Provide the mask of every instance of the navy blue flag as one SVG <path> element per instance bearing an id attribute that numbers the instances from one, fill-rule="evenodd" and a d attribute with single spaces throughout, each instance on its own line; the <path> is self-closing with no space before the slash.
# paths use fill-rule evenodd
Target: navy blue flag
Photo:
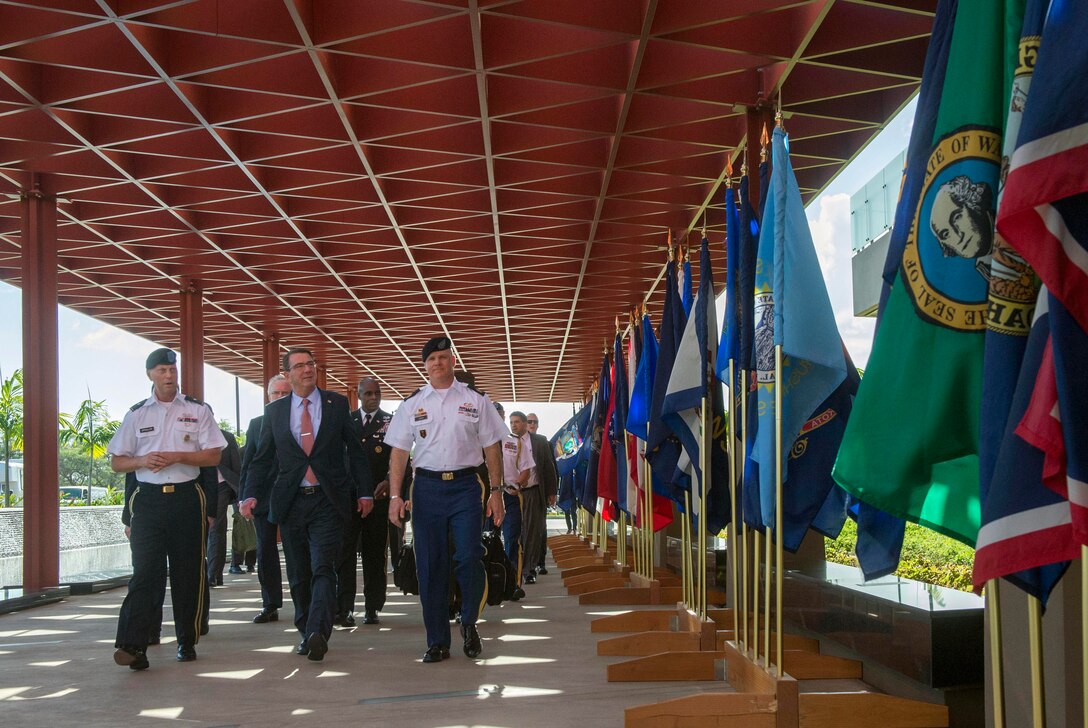
<path id="1" fill-rule="evenodd" d="M 1076 320 L 1074 312 L 1063 304 L 1054 294 L 1050 292 L 1051 335 L 1060 419 L 1065 451 L 1065 493 L 1069 501 L 1073 528 L 1073 536 L 1077 544 L 1088 544 L 1088 377 L 1084 376 L 1088 368 L 1088 334 Z"/>
<path id="2" fill-rule="evenodd" d="M 850 496 L 850 511 L 857 523 L 858 538 L 855 548 L 855 553 L 865 580 L 877 579 L 895 572 L 899 564 L 905 531 L 905 521 Z"/>
<path id="3" fill-rule="evenodd" d="M 614 342 L 614 372 L 615 410 L 611 420 L 609 436 L 616 460 L 617 495 L 616 504 L 618 508 L 629 515 L 633 515 L 636 511 L 637 504 L 628 502 L 628 492 L 629 462 L 627 450 L 627 441 L 626 422 L 628 417 L 629 395 L 626 361 L 623 349 L 622 335 L 617 332 Z"/>
<path id="4" fill-rule="evenodd" d="M 721 381 L 729 382 L 730 361 L 734 361 L 736 370 L 740 368 L 738 360 L 740 343 L 740 309 L 738 305 L 739 285 L 739 269 L 740 225 L 734 189 L 727 186 L 725 194 L 726 210 L 726 304 L 716 360 L 716 374 Z M 736 388 L 730 383 L 731 390 Z"/>
<path id="5" fill-rule="evenodd" d="M 737 305 L 739 321 L 738 344 L 738 368 L 752 369 L 752 353 L 754 330 L 754 310 L 752 304 L 752 297 L 754 289 L 755 269 L 760 225 L 750 201 L 748 175 L 741 177 L 739 192 L 740 200 L 738 214 L 739 219 L 738 232 L 738 271 L 737 275 L 738 297 Z"/>
<path id="6" fill-rule="evenodd" d="M 556 457 L 558 477 L 566 476 L 572 472 L 578 462 L 588 460 L 588 452 L 582 448 L 588 438 L 586 438 L 592 413 L 592 403 L 586 403 L 566 422 L 559 429 L 549 441 Z"/>
<path id="7" fill-rule="evenodd" d="M 690 258 L 690 250 L 687 249 L 681 265 L 681 270 L 679 276 L 679 289 L 685 317 L 690 316 L 693 303 L 692 268 Z"/>
<path id="8" fill-rule="evenodd" d="M 662 419 L 662 408 L 681 336 L 686 324 L 686 318 L 677 288 L 675 262 L 671 260 L 667 263 L 665 275 L 666 286 L 664 304 L 659 332 L 660 337 L 657 364 L 652 392 L 646 457 L 654 473 L 653 486 L 655 491 L 682 504 L 685 483 L 676 483 L 676 466 L 681 454 L 680 442 Z"/>
<path id="9" fill-rule="evenodd" d="M 658 346 L 649 315 L 645 313 L 640 324 L 642 346 L 638 362 L 626 424 L 626 430 L 645 442 L 648 438 L 648 428 L 652 396 L 658 356 Z"/>

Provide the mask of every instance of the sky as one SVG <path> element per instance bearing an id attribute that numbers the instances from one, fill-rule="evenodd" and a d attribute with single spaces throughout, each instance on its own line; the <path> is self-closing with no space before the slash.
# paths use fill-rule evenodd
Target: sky
<path id="1" fill-rule="evenodd" d="M 912 101 L 805 210 L 840 332 L 856 366 L 864 368 L 870 353 L 875 319 L 853 317 L 851 269 L 852 252 L 849 198 L 907 146 L 916 103 Z M 121 419 L 128 408 L 150 395 L 150 384 L 142 367 L 146 356 L 157 344 L 63 307 L 59 309 L 60 412 L 72 413 L 87 398 L 104 401 L 112 418 Z M 243 431 L 251 418 L 261 414 L 264 406 L 260 387 L 239 379 L 236 399 L 236 377 L 213 367 L 205 366 L 205 400 L 214 408 L 217 418 L 226 419 Z M 0 372 L 5 378 L 22 365 L 21 290 L 0 281 Z M 550 436 L 573 414 L 572 403 L 505 402 L 506 413 L 518 410 L 539 414 L 541 432 Z M 724 313 L 724 294 L 717 299 L 719 323 Z M 383 401 L 383 409 L 393 411 L 398 401 Z"/>

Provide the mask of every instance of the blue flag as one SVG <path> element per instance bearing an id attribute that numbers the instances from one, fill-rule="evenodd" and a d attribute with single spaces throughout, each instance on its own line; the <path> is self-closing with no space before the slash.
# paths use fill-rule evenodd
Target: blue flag
<path id="1" fill-rule="evenodd" d="M 586 403 L 566 422 L 561 426 L 549 441 L 556 458 L 558 476 L 562 477 L 572 472 L 577 462 L 587 460 L 587 454 L 583 447 L 588 429 L 592 412 L 592 403 Z"/>
<path id="2" fill-rule="evenodd" d="M 686 256 L 682 262 L 679 285 L 679 289 L 685 317 L 690 315 L 693 304 L 692 269 L 690 258 L 690 250 L 685 250 Z"/>
<path id="3" fill-rule="evenodd" d="M 642 341 L 641 354 L 639 358 L 626 425 L 626 430 L 645 442 L 648 438 L 648 426 L 652 396 L 658 356 L 658 346 L 649 315 L 644 313 L 641 323 Z"/>
<path id="4" fill-rule="evenodd" d="M 629 462 L 627 452 L 627 440 L 626 423 L 628 415 L 629 396 L 626 365 L 621 334 L 617 332 L 614 342 L 614 376 L 615 408 L 610 427 L 610 437 L 616 461 L 617 493 L 616 506 L 629 515 L 634 514 L 636 504 L 628 504 L 628 474 Z"/>
<path id="5" fill-rule="evenodd" d="M 681 453 L 680 442 L 662 419 L 662 408 L 677 351 L 686 322 L 686 318 L 677 288 L 675 261 L 670 260 L 667 264 L 665 276 L 666 286 L 660 333 L 658 356 L 652 393 L 646 456 L 656 477 L 652 480 L 655 491 L 678 502 L 683 503 L 684 482 L 676 483 L 677 464 Z"/>

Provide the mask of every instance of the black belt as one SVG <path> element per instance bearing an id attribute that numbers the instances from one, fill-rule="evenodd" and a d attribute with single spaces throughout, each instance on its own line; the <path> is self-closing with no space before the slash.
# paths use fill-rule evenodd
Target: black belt
<path id="1" fill-rule="evenodd" d="M 310 486 L 301 486 L 299 490 L 300 494 L 305 495 L 314 495 L 320 492 L 319 485 L 312 485 Z"/>
<path id="2" fill-rule="evenodd" d="M 152 483 L 141 481 L 137 481 L 137 485 L 141 488 L 152 488 L 161 490 L 162 493 L 172 493 L 175 491 L 175 487 L 193 485 L 199 482 L 195 479 L 176 483 Z"/>
<path id="3" fill-rule="evenodd" d="M 434 471 L 422 468 L 416 468 L 416 474 L 436 479 L 447 481 L 453 480 L 459 478 L 477 474 L 477 469 L 473 467 L 449 471 Z"/>

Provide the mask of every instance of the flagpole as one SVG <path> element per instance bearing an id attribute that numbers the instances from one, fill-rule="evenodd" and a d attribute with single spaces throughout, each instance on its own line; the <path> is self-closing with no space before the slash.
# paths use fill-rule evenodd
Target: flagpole
<path id="1" fill-rule="evenodd" d="M 749 533 L 748 528 L 743 518 L 743 507 L 740 520 L 741 526 L 741 545 L 742 549 L 741 560 L 743 564 L 741 591 L 743 597 L 742 604 L 742 614 L 743 646 L 746 652 L 749 645 L 749 572 L 748 566 L 749 560 Z M 748 386 L 749 372 L 745 367 L 741 372 L 741 385 L 740 389 L 741 401 L 741 418 L 745 428 L 747 427 Z M 743 481 L 747 457 L 747 434 L 745 430 L 741 446 L 742 455 L 741 466 L 741 477 Z M 742 499 L 744 493 L 742 484 Z"/>
<path id="2" fill-rule="evenodd" d="M 1033 728 L 1046 728 L 1045 695 L 1045 681 L 1043 667 L 1043 660 L 1041 603 L 1036 597 L 1027 596 L 1028 606 L 1031 686 L 1032 694 L 1032 712 Z"/>
<path id="3" fill-rule="evenodd" d="M 699 549 L 698 560 L 700 591 L 698 595 L 700 617 L 705 618 L 707 606 L 706 550 L 707 542 L 707 481 L 709 476 L 710 458 L 709 450 L 712 440 L 710 430 L 713 424 L 709 411 L 711 399 L 704 393 L 701 412 L 702 424 L 702 442 L 700 446 L 701 471 L 700 496 L 700 514 L 698 530 L 698 545 Z M 708 381 L 713 387 L 714 377 L 708 374 Z"/>
<path id="4" fill-rule="evenodd" d="M 646 571 L 645 576 L 652 581 L 654 574 L 654 559 L 653 554 L 654 546 L 653 541 L 654 537 L 653 526 L 652 499 L 652 471 L 648 460 L 643 459 L 643 468 L 645 476 L 644 498 L 646 502 L 644 523 L 645 541 L 644 545 L 645 553 L 644 564 Z"/>
<path id="5" fill-rule="evenodd" d="M 760 620 L 761 614 L 760 605 L 762 576 L 760 571 L 761 567 L 762 533 L 758 530 L 753 530 L 752 559 L 753 563 L 752 580 L 753 585 L 752 636 L 752 647 L 757 663 L 760 653 Z"/>
<path id="6" fill-rule="evenodd" d="M 727 546 L 729 553 L 731 569 L 731 577 L 729 585 L 730 595 L 729 601 L 733 608 L 733 638 L 735 642 L 739 641 L 740 635 L 738 616 L 740 610 L 737 598 L 737 587 L 738 583 L 737 574 L 737 550 L 738 546 L 737 531 L 738 526 L 736 492 L 736 440 L 734 403 L 736 399 L 735 360 L 731 358 L 729 362 L 730 399 L 728 415 L 728 447 L 730 487 L 729 491 L 731 516 Z"/>
<path id="7" fill-rule="evenodd" d="M 1088 546 L 1081 545 L 1081 621 L 1082 633 L 1081 637 L 1082 645 L 1082 691 L 1083 719 L 1085 728 L 1088 728 Z"/>
<path id="8" fill-rule="evenodd" d="M 783 547 L 783 517 L 782 434 L 782 345 L 776 345 L 775 401 L 775 423 L 776 453 L 775 470 L 776 474 L 775 539 L 776 550 L 775 557 L 775 604 L 776 652 L 778 672 L 779 677 L 784 674 L 783 663 L 783 637 L 782 633 L 783 609 L 784 554 Z"/>
<path id="9" fill-rule="evenodd" d="M 1000 612 L 999 588 L 997 579 L 992 579 L 987 582 L 985 593 L 987 609 L 989 613 L 991 656 L 991 679 L 993 695 L 993 706 L 994 728 L 1005 728 L 1005 708 L 1003 678 L 1003 659 L 1002 632 Z"/>
<path id="10" fill-rule="evenodd" d="M 771 645 L 770 641 L 771 631 L 771 608 L 772 586 L 772 529 L 768 527 L 765 531 L 764 538 L 764 575 L 765 581 L 763 615 L 764 622 L 763 629 L 763 644 L 764 664 L 769 670 L 771 663 Z"/>
<path id="11" fill-rule="evenodd" d="M 621 510 L 617 534 L 618 558 L 619 565 L 623 568 L 626 564 L 627 538 L 627 514 Z"/>

